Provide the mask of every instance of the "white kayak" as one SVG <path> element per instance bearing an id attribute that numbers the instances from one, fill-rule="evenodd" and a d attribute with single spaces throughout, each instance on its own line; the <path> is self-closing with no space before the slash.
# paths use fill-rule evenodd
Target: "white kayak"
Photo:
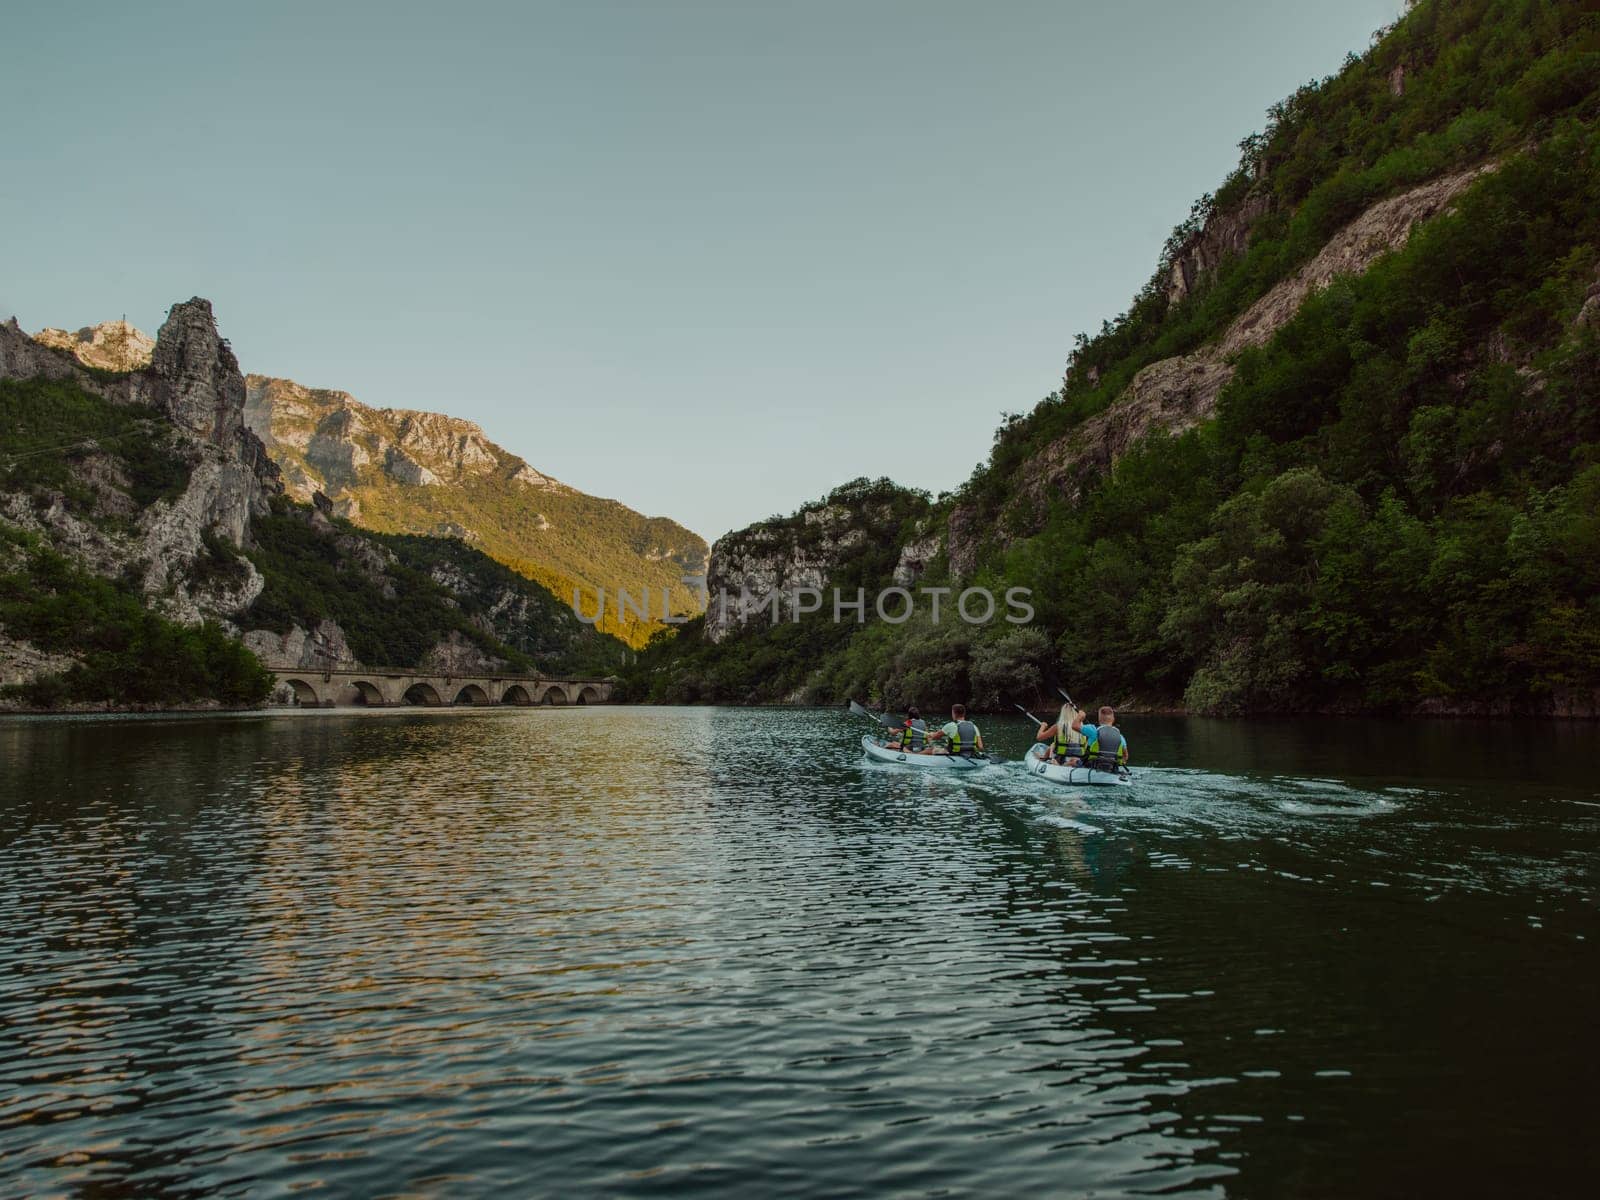
<path id="1" fill-rule="evenodd" d="M 1054 783 L 1069 785 L 1132 786 L 1132 778 L 1124 773 L 1102 771 L 1083 766 L 1065 766 L 1046 761 L 1048 751 L 1044 743 L 1038 743 L 1029 751 L 1025 766 L 1030 773 Z"/>
<path id="2" fill-rule="evenodd" d="M 861 740 L 864 751 L 868 758 L 875 761 L 925 769 L 967 771 L 981 769 L 990 765 L 990 760 L 984 756 L 969 757 L 961 755 L 909 753 L 894 747 L 886 746 L 871 735 L 863 735 Z"/>

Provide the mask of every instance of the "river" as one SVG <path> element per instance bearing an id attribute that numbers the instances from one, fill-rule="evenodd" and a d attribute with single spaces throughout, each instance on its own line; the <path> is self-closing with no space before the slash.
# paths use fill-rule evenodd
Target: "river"
<path id="1" fill-rule="evenodd" d="M 862 722 L 833 711 L 604 708 L 311 713 L 175 719 L 9 718 L 0 731 L 0 1194 L 210 1196 L 322 1189 L 333 1195 L 1073 1195 L 1178 1191 L 1222 1195 L 1590 1194 L 1600 1158 L 1594 1134 L 1600 1088 L 1600 727 L 1553 723 L 1220 721 L 1124 716 L 1140 777 L 1132 790 L 1046 788 L 1012 766 L 940 779 L 861 760 Z M 1015 757 L 1028 741 L 1022 721 L 988 717 L 990 743 Z"/>

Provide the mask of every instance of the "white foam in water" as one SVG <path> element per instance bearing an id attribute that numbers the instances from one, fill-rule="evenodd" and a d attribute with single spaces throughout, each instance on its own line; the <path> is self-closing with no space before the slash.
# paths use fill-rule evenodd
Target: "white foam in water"
<path id="1" fill-rule="evenodd" d="M 1100 828 L 1083 823 L 1062 815 L 1046 812 L 1035 818 L 1037 824 L 1058 828 L 1070 829 L 1087 834 L 1099 834 L 1104 831 Z"/>

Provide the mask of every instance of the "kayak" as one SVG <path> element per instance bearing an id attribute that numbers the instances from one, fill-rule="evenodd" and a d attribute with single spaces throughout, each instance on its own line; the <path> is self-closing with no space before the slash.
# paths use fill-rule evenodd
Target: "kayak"
<path id="1" fill-rule="evenodd" d="M 896 748 L 885 746 L 871 735 L 863 735 L 861 740 L 864 752 L 870 760 L 926 769 L 968 771 L 984 768 L 990 764 L 990 760 L 985 756 L 968 757 L 959 755 L 907 753 Z"/>
<path id="2" fill-rule="evenodd" d="M 1044 744 L 1040 743 L 1031 748 L 1025 765 L 1028 771 L 1051 782 L 1068 785 L 1132 786 L 1132 778 L 1127 774 L 1102 771 L 1083 766 L 1067 766 L 1044 761 L 1048 751 Z"/>

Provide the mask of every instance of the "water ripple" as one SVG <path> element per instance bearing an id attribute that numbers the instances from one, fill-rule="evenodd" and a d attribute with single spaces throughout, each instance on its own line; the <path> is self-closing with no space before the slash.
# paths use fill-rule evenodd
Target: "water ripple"
<path id="1" fill-rule="evenodd" d="M 1342 1190 L 1353 1168 L 1387 1162 L 1387 1138 L 1358 1132 L 1405 1117 L 1414 1161 L 1437 1171 L 1464 1128 L 1452 1095 L 1498 1087 L 1544 1118 L 1498 1130 L 1507 1163 L 1567 1119 L 1559 1102 L 1592 1052 L 1594 868 L 1600 818 L 1473 804 L 1448 788 L 1171 765 L 1146 768 L 1131 795 L 1049 787 L 1006 767 L 950 779 L 874 769 L 850 750 L 855 728 L 837 714 L 546 710 L 460 714 L 315 714 L 236 720 L 0 723 L 9 792 L 1 803 L 0 1192 L 219 1195 L 323 1186 L 341 1194 L 788 1192 L 811 1194 Z M 1537 1090 L 1491 1061 L 1465 1082 L 1457 1058 L 1481 1039 L 1444 1037 L 1425 1015 L 1447 1004 L 1460 1030 L 1499 1029 L 1542 1077 Z M 1340 1150 L 1308 1176 L 1289 1129 L 1310 1121 Z M 1505 979 L 1497 991 L 1445 989 L 1442 979 Z M 1537 1003 L 1548 1022 L 1513 1021 Z"/>

